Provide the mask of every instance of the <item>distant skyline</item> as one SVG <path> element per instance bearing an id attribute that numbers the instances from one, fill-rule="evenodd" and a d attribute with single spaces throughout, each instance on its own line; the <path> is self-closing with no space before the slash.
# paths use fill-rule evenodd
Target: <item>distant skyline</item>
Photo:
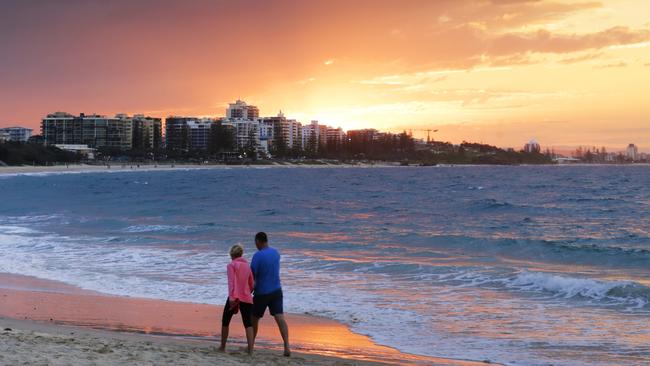
<path id="1" fill-rule="evenodd" d="M 643 151 L 650 151 L 650 3 L 646 0 L 561 1 L 529 0 L 369 0 L 285 1 L 61 0 L 2 0 L 0 6 L 0 126 L 21 125 L 38 130 L 41 117 L 56 111 L 114 114 L 119 113 L 144 113 L 164 118 L 169 115 L 223 116 L 228 103 L 240 98 L 260 107 L 260 115 L 275 115 L 281 108 L 287 116 L 306 122 L 313 120 L 346 129 L 373 128 L 397 132 L 412 129 L 416 137 L 426 137 L 425 128 L 438 129 L 433 138 L 455 142 L 466 140 L 518 148 L 534 137 L 545 147 L 604 146 L 615 152 L 633 142 Z"/>

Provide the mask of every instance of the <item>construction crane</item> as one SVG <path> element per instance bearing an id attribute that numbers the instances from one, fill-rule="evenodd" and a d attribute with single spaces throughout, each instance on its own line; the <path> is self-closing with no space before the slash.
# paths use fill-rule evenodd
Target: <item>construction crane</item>
<path id="1" fill-rule="evenodd" d="M 438 129 L 413 129 L 409 131 L 416 131 L 427 132 L 427 143 L 430 143 L 430 133 L 433 132 L 438 132 Z M 411 133 L 412 135 L 412 132 Z"/>

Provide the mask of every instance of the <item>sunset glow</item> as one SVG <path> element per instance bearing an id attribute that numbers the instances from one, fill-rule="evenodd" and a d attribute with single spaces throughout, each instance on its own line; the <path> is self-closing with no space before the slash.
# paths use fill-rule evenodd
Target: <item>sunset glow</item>
<path id="1" fill-rule="evenodd" d="M 519 148 L 533 136 L 545 147 L 570 148 L 578 145 L 599 146 L 620 150 L 634 141 L 644 151 L 650 151 L 650 4 L 645 0 L 489 0 L 231 1 L 173 1 L 169 0 L 107 1 L 26 1 L 0 2 L 0 126 L 19 124 L 38 129 L 42 116 L 60 110 L 76 113 L 145 113 L 163 118 L 169 114 L 223 116 L 227 103 L 240 98 L 260 107 L 261 115 L 275 115 L 281 108 L 287 116 L 306 122 L 314 119 L 346 129 L 371 127 L 391 131 L 412 130 L 415 136 L 426 137 L 425 129 L 440 129 L 434 138 L 456 142 L 467 140 Z"/>

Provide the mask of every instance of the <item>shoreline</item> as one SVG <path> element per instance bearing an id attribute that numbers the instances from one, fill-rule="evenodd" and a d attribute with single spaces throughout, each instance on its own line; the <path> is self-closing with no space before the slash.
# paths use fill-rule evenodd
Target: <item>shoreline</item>
<path id="1" fill-rule="evenodd" d="M 389 168 L 401 167 L 402 166 L 391 164 L 296 164 L 263 164 L 237 165 L 215 164 L 141 164 L 137 167 L 138 164 L 119 164 L 113 165 L 109 168 L 105 165 L 74 164 L 68 165 L 36 166 L 0 166 L 0 175 L 13 176 L 45 175 L 54 174 L 95 173 L 139 172 L 166 171 L 190 170 L 233 169 L 245 169 L 250 168 L 255 169 L 278 168 Z"/>
<path id="2" fill-rule="evenodd" d="M 140 347 L 143 342 L 156 342 L 162 339 L 182 348 L 188 340 L 196 343 L 192 346 L 198 349 L 215 348 L 218 340 L 222 307 L 214 305 L 174 302 L 162 300 L 113 296 L 85 290 L 60 282 L 12 274 L 0 273 L 0 324 L 3 330 L 10 323 L 22 330 L 43 326 L 50 340 L 70 332 L 71 327 L 100 333 L 95 335 L 103 340 L 121 334 L 127 337 L 137 337 L 129 347 Z M 375 344 L 370 338 L 352 332 L 346 325 L 322 317 L 287 313 L 292 347 L 300 359 L 307 353 L 311 357 L 325 357 L 329 360 L 318 359 L 304 364 L 358 364 L 362 362 L 372 364 L 450 365 L 467 366 L 484 364 L 479 362 L 438 358 L 406 354 L 392 348 Z M 259 353 L 274 358 L 280 353 L 281 339 L 272 318 L 267 314 L 260 323 L 260 332 L 256 350 L 263 350 Z M 232 350 L 244 345 L 245 336 L 239 318 L 235 317 L 232 324 L 228 350 Z M 213 358 L 215 352 L 198 351 Z M 28 337 L 23 332 L 20 337 Z"/>
<path id="3" fill-rule="evenodd" d="M 548 166 L 559 167 L 629 167 L 650 166 L 650 163 L 622 164 L 589 164 L 585 163 L 565 164 L 530 164 L 510 165 L 488 164 L 450 164 L 428 165 L 401 165 L 397 163 L 382 162 L 377 164 L 365 163 L 351 164 L 347 163 L 333 164 L 326 163 L 320 164 L 304 164 L 284 163 L 237 165 L 215 164 L 139 164 L 116 164 L 109 167 L 105 165 L 73 164 L 69 165 L 35 166 L 0 166 L 0 176 L 34 176 L 60 174 L 105 173 L 145 172 L 191 170 L 234 169 L 260 169 L 283 168 L 291 169 L 296 168 L 321 169 L 336 168 L 439 168 L 474 167 L 511 167 L 515 166 L 528 167 L 544 167 Z"/>

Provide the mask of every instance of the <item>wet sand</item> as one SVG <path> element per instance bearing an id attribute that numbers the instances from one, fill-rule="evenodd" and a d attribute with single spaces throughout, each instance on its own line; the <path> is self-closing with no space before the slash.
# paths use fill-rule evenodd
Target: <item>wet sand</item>
<path id="1" fill-rule="evenodd" d="M 262 318 L 257 345 L 261 350 L 253 360 L 240 352 L 225 355 L 215 352 L 220 329 L 221 306 L 113 296 L 83 290 L 63 283 L 16 275 L 0 274 L 0 327 L 13 329 L 3 332 L 0 338 L 0 353 L 6 357 L 13 352 L 16 358 L 0 359 L 0 363 L 89 364 L 193 364 L 213 363 L 217 360 L 224 365 L 260 363 L 263 358 L 265 365 L 287 364 L 286 358 L 281 357 L 281 341 L 276 325 L 268 315 Z M 363 364 L 359 362 L 381 362 L 393 364 L 460 365 L 475 365 L 484 363 L 466 361 L 431 358 L 405 354 L 391 348 L 377 345 L 368 338 L 352 332 L 344 325 L 325 318 L 287 313 L 292 346 L 295 353 L 290 364 L 331 365 Z M 231 334 L 228 351 L 233 352 L 243 346 L 245 337 L 239 317 L 235 317 L 231 326 Z"/>

